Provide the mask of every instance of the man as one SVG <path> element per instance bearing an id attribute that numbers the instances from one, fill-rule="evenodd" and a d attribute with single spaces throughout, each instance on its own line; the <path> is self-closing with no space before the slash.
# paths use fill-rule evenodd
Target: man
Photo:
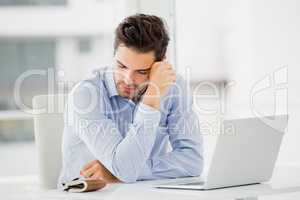
<path id="1" fill-rule="evenodd" d="M 97 179 L 101 179 L 108 183 L 115 182 L 123 182 L 128 183 L 142 180 L 196 176 L 201 174 L 203 167 L 202 138 L 199 132 L 199 125 L 197 117 L 191 108 L 192 104 L 192 98 L 188 92 L 188 87 L 184 80 L 176 75 L 171 66 L 165 58 L 169 37 L 163 22 L 160 18 L 152 15 L 137 14 L 126 18 L 118 26 L 115 32 L 114 55 L 114 66 L 96 72 L 95 76 L 77 84 L 69 94 L 67 108 L 65 115 L 65 124 L 62 149 L 63 153 L 63 165 L 58 184 L 79 177 Z M 171 143 L 171 150 L 167 147 Z"/>

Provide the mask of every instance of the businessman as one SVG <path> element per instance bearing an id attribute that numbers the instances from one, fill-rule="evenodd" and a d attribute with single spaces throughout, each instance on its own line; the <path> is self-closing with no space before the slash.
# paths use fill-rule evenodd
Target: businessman
<path id="1" fill-rule="evenodd" d="M 129 183 L 141 180 L 195 176 L 201 175 L 203 168 L 202 138 L 199 131 L 199 124 L 198 119 L 192 108 L 192 97 L 188 90 L 188 85 L 180 76 L 176 75 L 171 65 L 166 59 L 166 54 L 169 38 L 165 25 L 160 17 L 151 15 L 138 14 L 125 18 L 118 26 L 115 32 L 113 65 L 97 71 L 92 77 L 78 83 L 69 94 L 65 113 L 65 117 L 62 149 L 63 159 L 63 165 L 58 184 L 79 177 L 95 179 L 101 179 L 108 183 L 115 182 L 122 182 Z"/>

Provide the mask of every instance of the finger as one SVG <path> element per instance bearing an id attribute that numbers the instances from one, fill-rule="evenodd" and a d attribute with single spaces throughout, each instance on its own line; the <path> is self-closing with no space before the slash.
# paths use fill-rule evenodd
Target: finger
<path id="1" fill-rule="evenodd" d="M 169 64 L 168 60 L 167 59 L 163 59 L 161 62 L 165 64 Z"/>
<path id="2" fill-rule="evenodd" d="M 89 168 L 89 169 L 82 172 L 83 176 L 86 178 L 90 177 L 96 172 L 98 168 L 97 165 L 93 165 L 95 166 Z"/>
<path id="3" fill-rule="evenodd" d="M 151 67 L 151 68 L 155 68 L 159 66 L 161 66 L 159 65 L 163 62 L 157 61 L 159 62 L 154 62 Z"/>
<path id="4" fill-rule="evenodd" d="M 94 173 L 91 177 L 93 179 L 102 179 L 101 173 L 98 171 Z"/>
<path id="5" fill-rule="evenodd" d="M 81 171 L 85 171 L 91 167 L 95 164 L 96 164 L 97 160 L 93 160 L 87 163 L 87 164 L 82 167 Z"/>
<path id="6" fill-rule="evenodd" d="M 173 70 L 172 67 L 172 65 L 168 63 L 164 65 L 164 68 L 169 70 Z"/>

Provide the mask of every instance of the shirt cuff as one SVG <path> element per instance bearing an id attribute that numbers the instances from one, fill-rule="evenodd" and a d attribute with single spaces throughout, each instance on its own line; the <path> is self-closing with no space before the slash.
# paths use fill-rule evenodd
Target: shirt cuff
<path id="1" fill-rule="evenodd" d="M 151 159 L 148 159 L 145 164 L 143 169 L 140 175 L 137 180 L 149 180 L 153 179 L 152 170 L 152 168 Z"/>
<path id="2" fill-rule="evenodd" d="M 135 114 L 134 123 L 141 124 L 139 123 L 144 123 L 149 124 L 149 123 L 153 126 L 158 126 L 160 121 L 161 115 L 160 111 L 147 105 L 143 103 L 140 103 Z"/>

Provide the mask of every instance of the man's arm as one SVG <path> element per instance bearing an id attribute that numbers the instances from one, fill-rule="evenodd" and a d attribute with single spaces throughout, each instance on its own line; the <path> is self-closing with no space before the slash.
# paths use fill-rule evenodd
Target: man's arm
<path id="1" fill-rule="evenodd" d="M 99 160 L 93 160 L 83 166 L 80 172 L 80 175 L 86 178 L 95 179 L 101 179 L 107 183 L 112 183 L 121 182 L 118 178 L 113 175 Z"/>
<path id="2" fill-rule="evenodd" d="M 102 93 L 104 89 L 90 82 L 86 82 L 76 87 L 70 95 L 68 106 L 68 112 L 75 123 L 71 126 L 78 135 L 86 145 L 91 152 L 97 159 L 102 164 L 116 177 L 123 182 L 134 182 L 141 172 L 146 161 L 149 157 L 151 151 L 156 137 L 156 132 L 160 119 L 160 111 L 158 110 L 160 103 L 160 96 L 164 94 L 168 89 L 171 83 L 175 82 L 175 75 L 171 69 L 171 66 L 163 63 L 157 63 L 151 68 L 150 80 L 151 84 L 145 93 L 142 100 L 137 109 L 133 122 L 130 126 L 125 138 L 123 138 L 116 125 L 112 120 L 105 116 L 103 112 L 105 109 L 106 103 Z"/>
<path id="3" fill-rule="evenodd" d="M 184 83 L 183 79 L 177 79 L 175 92 L 171 93 L 171 98 L 174 98 L 174 103 L 172 107 L 171 112 L 168 117 L 168 128 L 169 136 L 172 148 L 172 151 L 164 155 L 153 157 L 148 159 L 144 168 L 144 173 L 138 179 L 143 179 L 174 178 L 178 177 L 199 176 L 203 170 L 203 140 L 199 130 L 200 128 L 198 118 L 192 107 L 193 103 L 192 99 L 192 95 L 188 93 L 187 84 Z"/>
<path id="4" fill-rule="evenodd" d="M 90 152 L 115 176 L 123 182 L 134 182 L 138 176 L 147 158 L 148 158 L 156 137 L 156 130 L 160 120 L 160 112 L 157 110 L 147 105 L 142 103 L 138 106 L 133 123 L 129 125 L 129 130 L 124 139 L 119 131 L 116 124 L 104 114 L 106 103 L 104 97 L 104 89 L 97 86 L 90 82 L 86 81 L 75 88 L 68 97 L 67 114 L 68 118 L 65 122 L 73 124 L 67 124 L 86 145 Z"/>

